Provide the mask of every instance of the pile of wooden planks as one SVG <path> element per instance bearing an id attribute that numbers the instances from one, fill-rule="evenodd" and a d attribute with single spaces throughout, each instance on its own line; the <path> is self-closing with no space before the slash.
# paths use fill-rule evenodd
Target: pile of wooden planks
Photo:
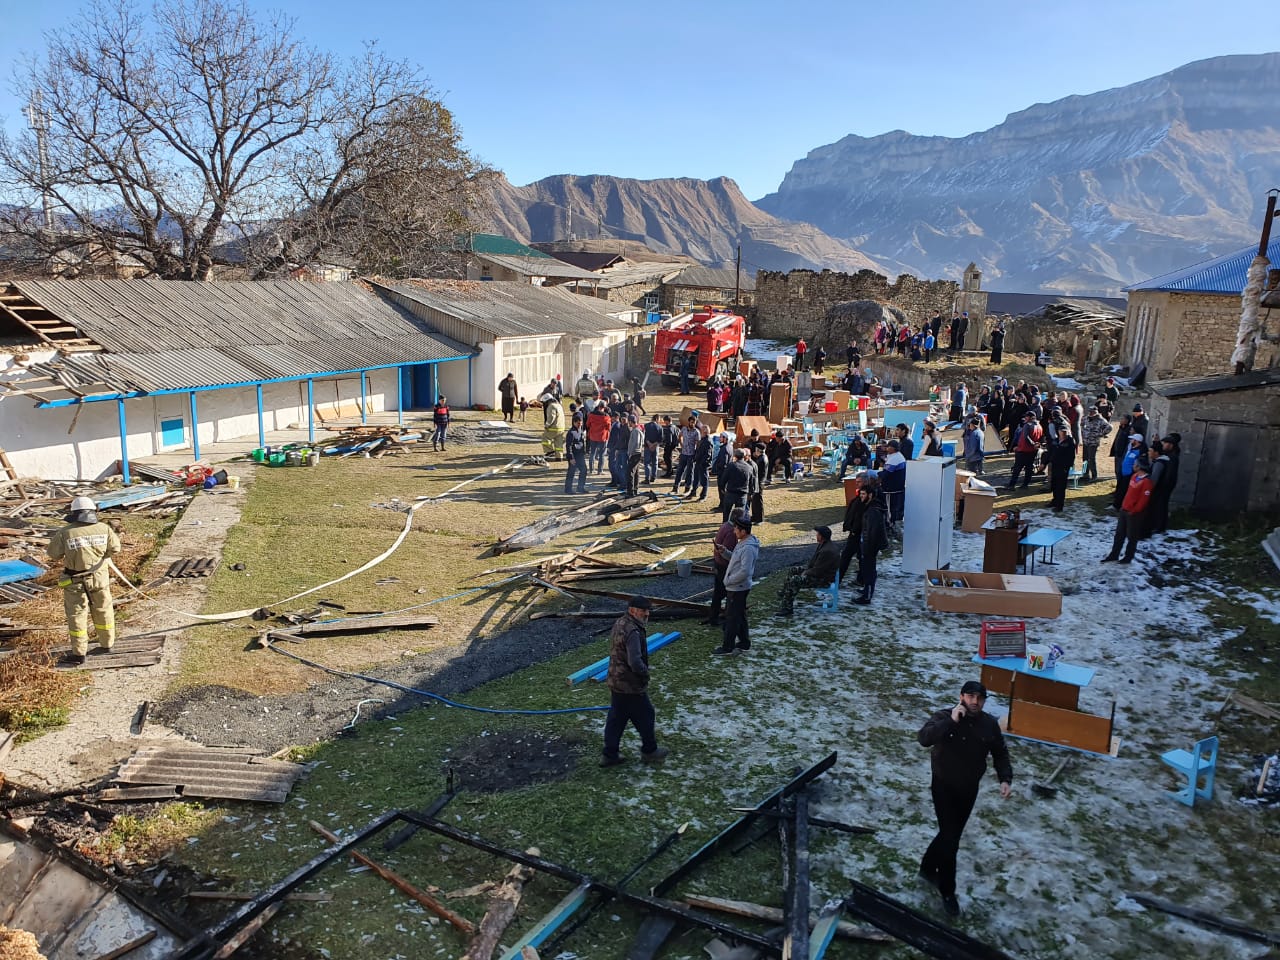
<path id="1" fill-rule="evenodd" d="M 409 445 L 417 443 L 423 436 L 400 425 L 359 425 L 337 428 L 337 436 L 324 439 L 315 444 L 315 448 L 325 455 L 334 455 L 340 458 L 366 454 L 374 460 L 390 454 L 400 454 L 406 452 Z"/>

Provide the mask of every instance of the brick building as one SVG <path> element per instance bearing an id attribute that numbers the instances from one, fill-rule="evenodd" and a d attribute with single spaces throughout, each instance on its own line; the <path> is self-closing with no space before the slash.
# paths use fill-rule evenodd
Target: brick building
<path id="1" fill-rule="evenodd" d="M 1129 295 L 1125 333 L 1120 350 L 1120 362 L 1132 368 L 1144 363 L 1152 379 L 1180 378 L 1213 376 L 1234 370 L 1231 360 L 1242 310 L 1241 295 L 1249 266 L 1258 250 L 1254 246 L 1232 254 L 1192 266 L 1126 288 Z M 1280 326 L 1273 318 L 1263 331 L 1273 338 L 1260 341 L 1254 364 L 1255 370 L 1270 367 L 1280 362 L 1280 345 L 1275 338 Z M 1268 257 L 1274 265 L 1280 258 L 1280 236 L 1269 243 Z"/>

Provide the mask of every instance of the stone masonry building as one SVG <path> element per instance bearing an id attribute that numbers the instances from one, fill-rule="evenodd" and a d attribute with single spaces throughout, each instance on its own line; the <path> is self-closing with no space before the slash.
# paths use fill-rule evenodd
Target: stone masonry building
<path id="1" fill-rule="evenodd" d="M 1231 359 L 1238 330 L 1242 306 L 1241 295 L 1249 266 L 1258 249 L 1253 247 L 1128 287 L 1129 296 L 1125 334 L 1121 347 L 1120 362 L 1131 367 L 1144 363 L 1152 379 L 1212 376 L 1233 371 Z M 1260 340 L 1254 364 L 1255 370 L 1280 364 L 1280 324 L 1273 318 L 1264 327 L 1271 339 Z M 1280 237 L 1269 243 L 1268 256 L 1274 266 L 1280 258 Z"/>

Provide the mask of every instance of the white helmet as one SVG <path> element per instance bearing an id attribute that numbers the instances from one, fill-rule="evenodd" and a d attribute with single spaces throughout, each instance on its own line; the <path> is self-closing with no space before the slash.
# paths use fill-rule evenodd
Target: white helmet
<path id="1" fill-rule="evenodd" d="M 87 497 L 80 496 L 73 499 L 68 509 L 67 519 L 71 522 L 93 523 L 97 522 L 97 505 L 93 500 Z"/>

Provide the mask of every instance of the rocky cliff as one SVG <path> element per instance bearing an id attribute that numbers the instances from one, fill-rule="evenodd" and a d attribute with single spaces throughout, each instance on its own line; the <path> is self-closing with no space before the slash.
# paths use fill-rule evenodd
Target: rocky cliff
<path id="1" fill-rule="evenodd" d="M 742 245 L 743 270 L 812 268 L 854 272 L 865 269 L 887 272 L 851 245 L 831 238 L 810 224 L 786 222 L 751 205 L 733 180 L 662 179 L 645 181 L 615 177 L 559 175 L 517 188 L 499 177 L 494 184 L 492 209 L 479 217 L 487 228 L 524 242 L 603 237 L 640 242 L 659 253 L 687 256 L 711 267 L 733 267 L 737 243 Z"/>
<path id="2" fill-rule="evenodd" d="M 957 277 L 970 260 L 983 269 L 986 288 L 1112 294 L 1125 285 L 1257 242 L 1266 190 L 1280 185 L 1280 54 L 1207 59 L 1129 86 L 1029 107 L 994 128 L 961 138 L 914 136 L 901 130 L 870 138 L 852 136 L 816 149 L 795 164 L 778 189 L 756 205 L 779 217 L 811 223 L 890 267 L 930 277 Z"/>

